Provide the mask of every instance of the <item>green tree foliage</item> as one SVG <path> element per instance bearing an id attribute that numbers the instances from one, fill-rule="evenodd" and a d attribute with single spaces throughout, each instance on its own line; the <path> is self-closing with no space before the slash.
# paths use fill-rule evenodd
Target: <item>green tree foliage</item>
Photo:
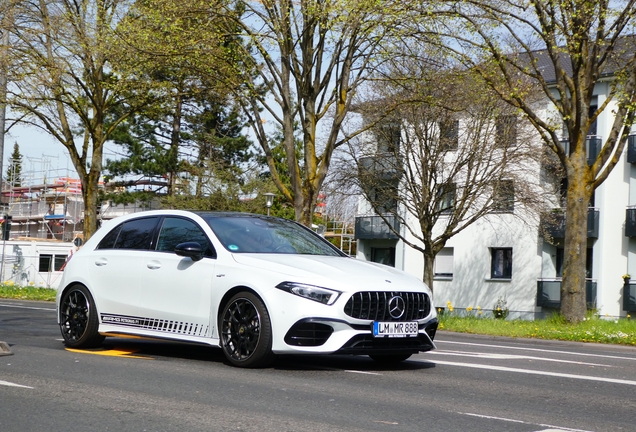
<path id="1" fill-rule="evenodd" d="M 87 240 L 97 228 L 98 185 L 102 172 L 103 148 L 118 124 L 153 98 L 153 94 L 142 89 L 140 83 L 114 71 L 113 59 L 118 45 L 112 42 L 113 30 L 127 9 L 129 2 L 114 0 L 30 0 L 13 3 L 14 18 L 11 33 L 9 86 L 7 90 L 7 104 L 16 115 L 16 121 L 42 129 L 65 147 L 82 184 L 82 195 L 84 203 L 84 235 Z"/>
<path id="2" fill-rule="evenodd" d="M 161 95 L 160 102 L 137 114 L 119 127 L 113 141 L 122 146 L 124 157 L 107 162 L 109 175 L 120 178 L 130 175 L 154 179 L 155 183 L 166 182 L 166 188 L 157 190 L 171 196 L 190 193 L 193 187 L 198 197 L 214 191 L 227 182 L 241 183 L 241 172 L 252 155 L 250 142 L 242 133 L 244 121 L 227 96 L 226 86 L 236 85 L 232 80 L 238 57 L 233 55 L 241 41 L 231 34 L 223 34 L 218 31 L 218 22 L 224 19 L 218 15 L 207 16 L 200 12 L 214 6 L 210 2 L 197 0 L 176 1 L 172 0 L 138 1 L 118 27 L 119 37 L 129 43 L 129 48 L 123 52 L 119 64 L 122 69 L 146 82 L 153 92 Z"/>
<path id="3" fill-rule="evenodd" d="M 355 0 L 265 0 L 261 2 L 245 2 L 243 18 L 238 24 L 248 42 L 239 56 L 252 59 L 259 72 L 255 75 L 250 68 L 241 77 L 246 84 L 233 93 L 244 109 L 257 141 L 265 153 L 271 176 L 279 191 L 288 202 L 293 203 L 296 220 L 310 226 L 316 201 L 330 167 L 334 151 L 359 131 L 352 130 L 345 136 L 342 132 L 346 116 L 351 110 L 354 97 L 372 73 L 375 66 L 387 57 L 383 42 L 388 42 L 401 18 L 401 6 L 399 2 Z M 275 148 L 280 142 L 285 153 L 286 172 L 280 172 Z M 278 128 L 282 131 L 282 141 L 271 141 L 271 130 Z M 296 144 L 296 124 L 300 129 L 302 148 L 299 156 Z"/>
<path id="4" fill-rule="evenodd" d="M 20 153 L 19 144 L 15 141 L 13 151 L 9 159 L 9 165 L 7 168 L 6 178 L 5 180 L 7 184 L 11 187 L 18 187 L 22 185 L 22 179 L 23 181 L 22 172 L 22 154 Z"/>

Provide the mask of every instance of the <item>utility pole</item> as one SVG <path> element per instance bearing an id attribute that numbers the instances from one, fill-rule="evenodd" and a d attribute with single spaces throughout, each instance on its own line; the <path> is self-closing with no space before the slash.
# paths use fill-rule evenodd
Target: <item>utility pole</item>
<path id="1" fill-rule="evenodd" d="M 12 6 L 9 1 L 5 1 L 3 5 L 2 28 L 2 34 L 0 50 L 0 191 L 2 190 L 3 180 L 3 168 L 4 152 L 5 134 L 6 112 L 7 81 L 8 67 L 9 41 L 9 25 Z"/>

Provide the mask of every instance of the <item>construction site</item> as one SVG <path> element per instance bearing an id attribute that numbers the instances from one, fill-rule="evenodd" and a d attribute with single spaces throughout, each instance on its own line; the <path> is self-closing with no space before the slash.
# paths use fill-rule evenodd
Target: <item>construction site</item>
<path id="1" fill-rule="evenodd" d="M 73 177 L 74 171 L 67 168 L 54 168 L 51 157 L 41 158 L 28 158 L 28 169 L 16 175 L 9 172 L 1 190 L 0 225 L 3 236 L 0 271 L 0 282 L 7 284 L 56 288 L 62 273 L 63 266 L 68 258 L 83 242 L 83 222 L 84 208 L 81 181 Z M 127 205 L 114 206 L 106 204 L 100 208 L 99 219 L 110 219 L 125 214 L 149 209 L 149 206 Z"/>

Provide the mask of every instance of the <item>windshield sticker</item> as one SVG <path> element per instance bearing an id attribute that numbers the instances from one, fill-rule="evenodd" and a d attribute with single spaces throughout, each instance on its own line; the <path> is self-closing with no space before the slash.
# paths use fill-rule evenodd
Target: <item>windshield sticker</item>
<path id="1" fill-rule="evenodd" d="M 231 244 L 229 246 L 228 244 L 228 249 L 232 251 L 238 251 L 239 249 L 239 247 L 237 245 Z"/>

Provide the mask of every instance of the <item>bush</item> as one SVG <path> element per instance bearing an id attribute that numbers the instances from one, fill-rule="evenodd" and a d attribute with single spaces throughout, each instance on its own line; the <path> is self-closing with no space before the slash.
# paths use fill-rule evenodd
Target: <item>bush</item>
<path id="1" fill-rule="evenodd" d="M 509 313 L 509 309 L 507 305 L 507 301 L 505 298 L 499 297 L 499 298 L 493 307 L 493 314 L 494 318 L 499 319 L 505 319 L 508 317 Z"/>

